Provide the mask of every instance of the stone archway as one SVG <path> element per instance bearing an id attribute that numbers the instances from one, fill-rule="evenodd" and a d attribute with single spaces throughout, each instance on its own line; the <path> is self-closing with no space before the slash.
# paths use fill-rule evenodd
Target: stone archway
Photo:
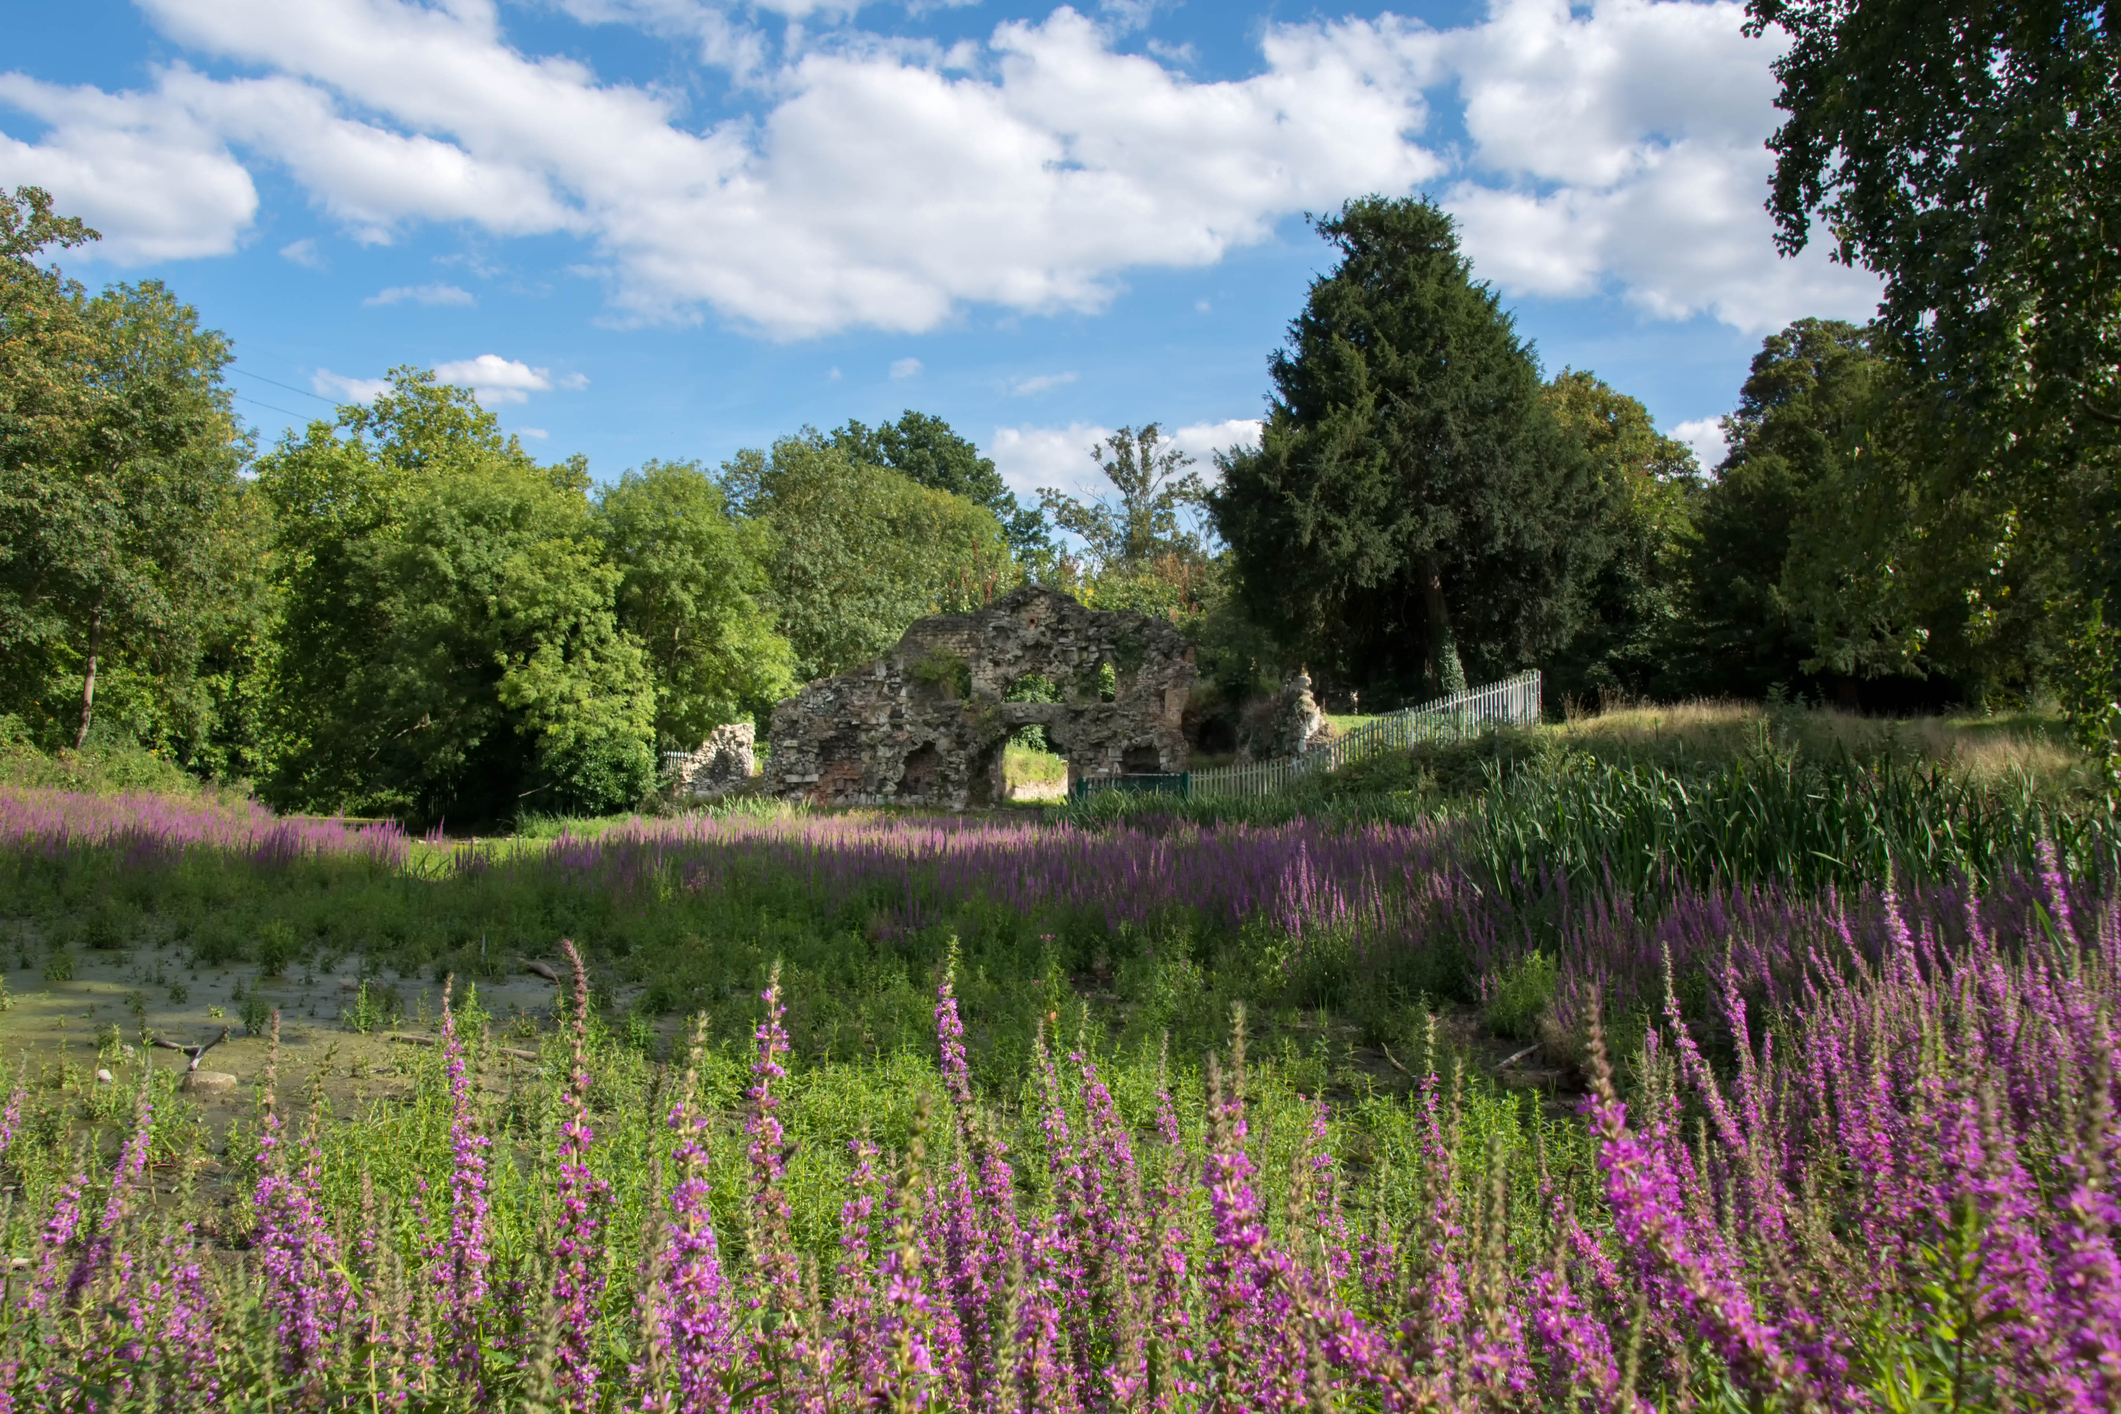
<path id="1" fill-rule="evenodd" d="M 1026 585 L 973 614 L 939 616 L 914 623 L 888 657 L 853 672 L 811 683 L 774 710 L 768 785 L 776 794 L 823 804 L 921 803 L 956 809 L 1003 799 L 1002 761 L 1010 734 L 1036 723 L 1068 761 L 1070 785 L 1081 779 L 1184 770 L 1188 752 L 1181 721 L 1196 673 L 1191 647 L 1168 622 L 1137 613 L 1090 610 L 1058 592 Z M 1056 701 L 1012 701 L 1017 686 L 1033 675 L 1051 684 Z"/>

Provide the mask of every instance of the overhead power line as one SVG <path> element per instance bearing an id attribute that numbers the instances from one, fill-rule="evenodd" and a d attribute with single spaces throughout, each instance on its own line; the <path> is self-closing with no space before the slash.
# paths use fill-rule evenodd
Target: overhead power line
<path id="1" fill-rule="evenodd" d="M 243 367 L 231 365 L 233 371 L 286 390 L 335 406 L 338 406 L 333 400 L 305 389 L 276 380 Z"/>

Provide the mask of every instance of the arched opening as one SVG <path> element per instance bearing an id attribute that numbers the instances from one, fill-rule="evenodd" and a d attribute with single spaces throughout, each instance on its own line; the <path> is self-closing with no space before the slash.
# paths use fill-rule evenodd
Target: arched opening
<path id="1" fill-rule="evenodd" d="M 896 794 L 901 799 L 915 799 L 929 797 L 934 790 L 943 764 L 941 754 L 933 743 L 927 743 L 917 748 L 906 757 Z"/>
<path id="2" fill-rule="evenodd" d="M 1161 753 L 1155 744 L 1130 745 L 1122 752 L 1121 769 L 1124 774 L 1156 774 L 1162 771 Z"/>
<path id="3" fill-rule="evenodd" d="M 998 799 L 1028 802 L 1064 799 L 1069 775 L 1066 756 L 1045 725 L 1034 722 L 1016 727 L 1004 744 L 997 787 Z M 1062 703 L 1061 687 L 1045 674 L 1033 672 L 1020 675 L 1004 696 L 1004 702 L 1049 705 Z"/>

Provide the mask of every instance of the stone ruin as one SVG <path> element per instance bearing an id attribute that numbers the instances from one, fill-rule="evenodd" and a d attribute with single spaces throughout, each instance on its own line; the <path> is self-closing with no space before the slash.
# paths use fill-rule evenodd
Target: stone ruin
<path id="1" fill-rule="evenodd" d="M 863 668 L 811 683 L 773 711 L 766 789 L 783 797 L 830 805 L 920 804 L 951 809 L 994 804 L 1005 798 L 1004 749 L 1013 733 L 1036 724 L 1068 762 L 1069 781 L 1185 770 L 1188 747 L 1180 724 L 1197 672 L 1192 648 L 1169 623 L 1140 613 L 1090 610 L 1056 591 L 1026 585 L 972 614 L 935 616 L 915 622 L 888 656 Z"/>
<path id="2" fill-rule="evenodd" d="M 743 788 L 756 769 L 754 751 L 754 725 L 747 720 L 714 728 L 695 752 L 670 754 L 673 793 L 681 798 L 714 799 Z"/>

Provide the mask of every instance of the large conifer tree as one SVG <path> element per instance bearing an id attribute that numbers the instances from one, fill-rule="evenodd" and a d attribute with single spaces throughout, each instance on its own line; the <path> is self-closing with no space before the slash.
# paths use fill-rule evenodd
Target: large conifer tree
<path id="1" fill-rule="evenodd" d="M 1584 584 L 1605 557 L 1597 503 L 1604 491 L 1579 440 L 1566 435 L 1542 396 L 1539 370 L 1492 289 L 1473 281 L 1450 218 L 1428 201 L 1372 197 L 1351 202 L 1317 228 L 1342 251 L 1337 267 L 1313 283 L 1307 303 L 1269 367 L 1276 388 L 1258 452 L 1227 453 L 1213 506 L 1219 532 L 1233 550 L 1242 597 L 1251 612 L 1330 680 L 1392 694 L 1421 695 L 1529 665 L 1565 639 L 1577 617 Z"/>

